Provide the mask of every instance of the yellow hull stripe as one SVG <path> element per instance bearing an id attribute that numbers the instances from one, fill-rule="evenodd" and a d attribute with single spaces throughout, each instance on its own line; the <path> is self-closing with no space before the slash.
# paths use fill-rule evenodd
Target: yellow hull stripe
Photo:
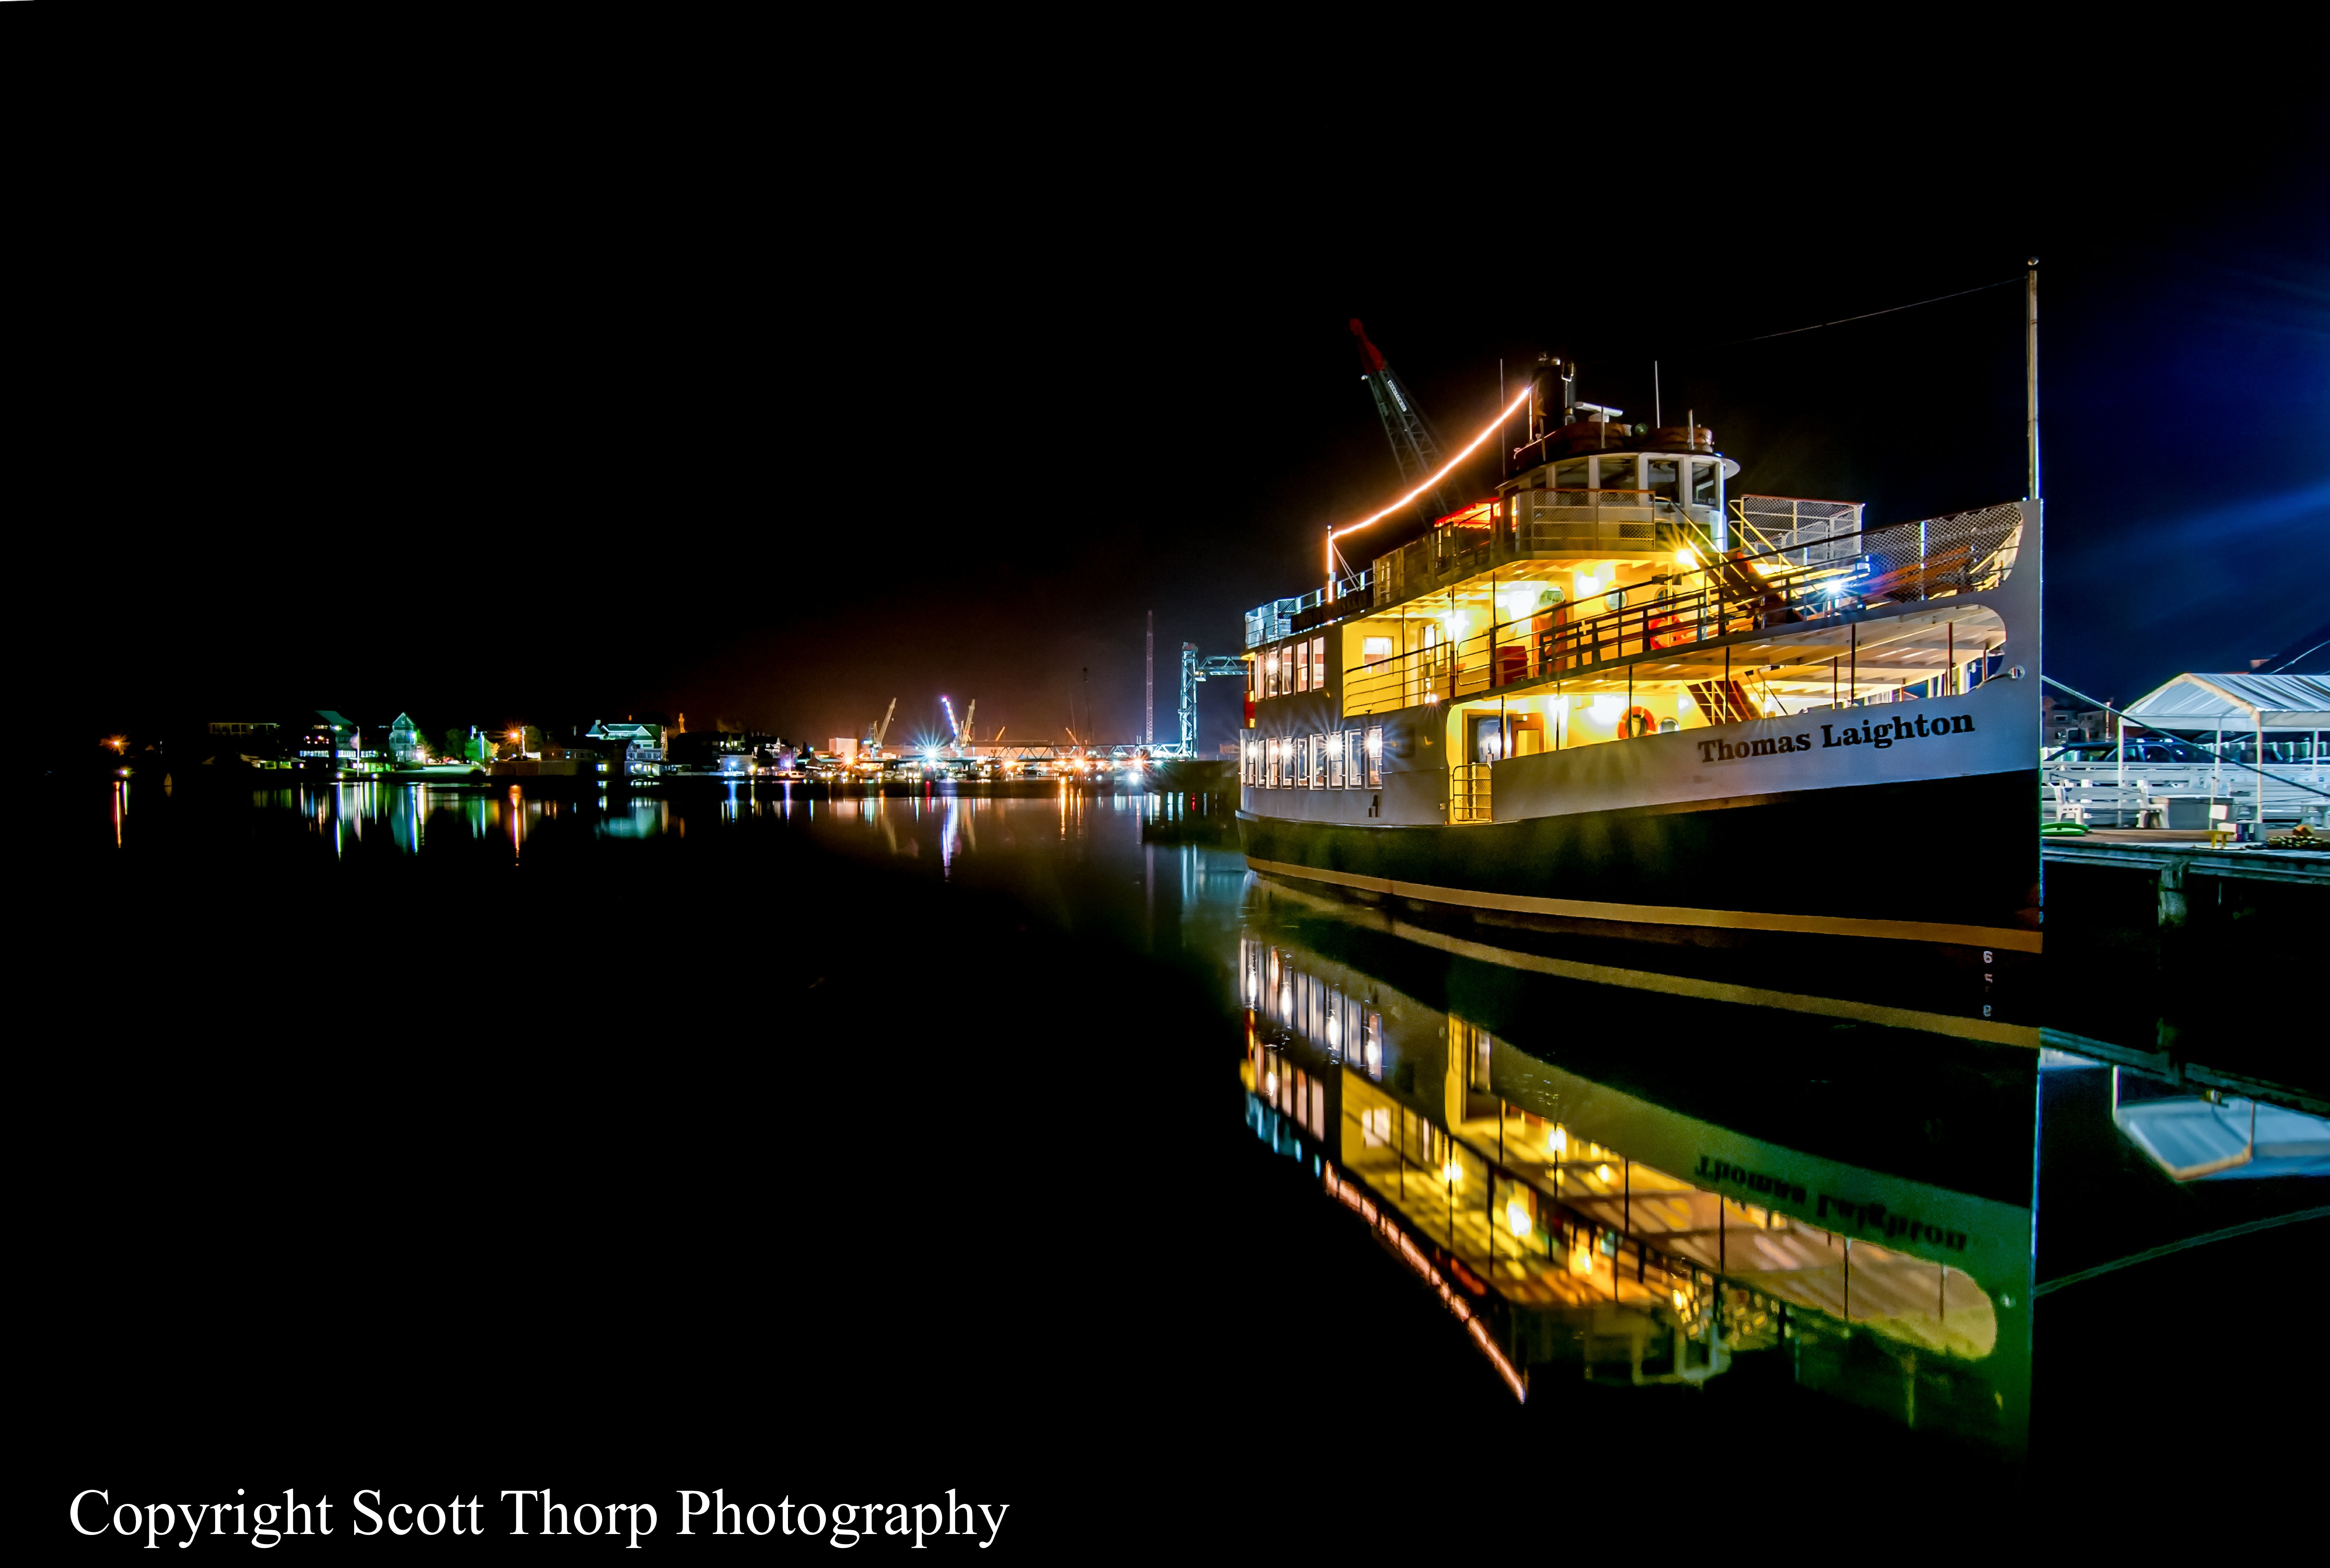
<path id="1" fill-rule="evenodd" d="M 1904 921 L 1714 910 L 1514 895 L 1409 883 L 1247 857 L 1251 869 L 1280 877 L 1313 881 L 1378 893 L 1388 896 L 1504 912 L 1608 921 L 1719 929 L 1759 930 L 1930 942 L 2036 953 L 2041 951 L 2041 932 L 2020 929 Z"/>
<path id="2" fill-rule="evenodd" d="M 1356 911 L 1290 888 L 1292 896 L 1404 939 L 1457 956 L 1561 978 L 1660 993 L 1689 998 L 1803 1013 L 1935 1034 L 1986 1044 L 2038 1049 L 2042 1044 L 2039 1027 L 1902 1008 L 1865 1002 L 1774 990 L 1707 979 L 1567 960 L 1498 947 L 1410 924 L 1374 910 Z M 1249 861 L 1260 872 L 1272 863 Z"/>

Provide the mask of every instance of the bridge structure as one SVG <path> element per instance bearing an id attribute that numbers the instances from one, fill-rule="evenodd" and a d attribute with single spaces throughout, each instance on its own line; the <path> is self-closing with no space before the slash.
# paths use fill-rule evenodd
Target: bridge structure
<path id="1" fill-rule="evenodd" d="M 1242 657 L 1227 656 L 1202 656 L 1196 644 L 1184 642 L 1181 646 L 1178 756 L 1198 757 L 1199 740 L 1196 687 L 1209 679 L 1247 679 L 1246 661 Z"/>

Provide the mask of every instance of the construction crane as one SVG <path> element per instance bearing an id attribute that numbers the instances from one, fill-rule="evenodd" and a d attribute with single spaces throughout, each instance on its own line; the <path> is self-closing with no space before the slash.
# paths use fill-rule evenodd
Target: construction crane
<path id="1" fill-rule="evenodd" d="M 1179 751 L 1182 756 L 1193 758 L 1198 755 L 1198 724 L 1195 686 L 1211 678 L 1247 678 L 1245 659 L 1226 656 L 1200 656 L 1197 645 L 1184 642 L 1181 646 L 1181 675 L 1179 702 Z"/>
<path id="2" fill-rule="evenodd" d="M 1361 321 L 1353 317 L 1348 325 L 1358 341 L 1364 374 L 1389 441 L 1403 486 L 1417 484 L 1438 470 L 1444 461 L 1441 444 L 1413 396 L 1365 334 Z M 1421 514 L 1426 520 L 1446 515 L 1454 509 L 1437 486 L 1418 500 L 1419 508 L 1428 503 L 1431 510 Z"/>
<path id="3" fill-rule="evenodd" d="M 877 725 L 869 727 L 868 739 L 870 751 L 878 756 L 886 739 L 886 732 L 895 715 L 898 699 L 895 697 L 890 700 L 887 711 Z"/>
<path id="4" fill-rule="evenodd" d="M 975 721 L 977 698 L 973 697 L 967 707 L 958 741 L 958 751 L 975 751 Z"/>

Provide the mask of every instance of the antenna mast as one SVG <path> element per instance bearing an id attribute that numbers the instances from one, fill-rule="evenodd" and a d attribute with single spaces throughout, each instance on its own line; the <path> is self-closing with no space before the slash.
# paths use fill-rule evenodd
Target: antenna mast
<path id="1" fill-rule="evenodd" d="M 2028 436 L 2028 498 L 2035 500 L 2041 496 L 2041 471 L 2038 387 L 2038 345 L 2037 258 L 2029 259 L 2026 286 L 2026 364 Z"/>

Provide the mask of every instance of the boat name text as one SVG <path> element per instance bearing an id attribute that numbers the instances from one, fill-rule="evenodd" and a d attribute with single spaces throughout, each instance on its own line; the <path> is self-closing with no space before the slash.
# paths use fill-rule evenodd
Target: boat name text
<path id="1" fill-rule="evenodd" d="M 1925 739 L 1975 732 L 1975 723 L 1971 714 L 1945 715 L 1932 718 L 1920 714 L 1913 718 L 1863 719 L 1859 725 L 1822 723 L 1821 749 L 1865 744 L 1884 750 L 1899 740 Z M 1814 749 L 1808 732 L 1733 742 L 1720 738 L 1697 741 L 1704 762 L 1776 755 Z"/>
<path id="2" fill-rule="evenodd" d="M 1889 1241 L 1903 1238 L 1958 1252 L 1965 1252 L 1970 1239 L 1965 1232 L 1946 1229 L 1905 1214 L 1890 1213 L 1882 1203 L 1861 1203 L 1822 1193 L 1816 1196 L 1816 1218 L 1822 1221 L 1849 1222 L 1855 1231 L 1878 1231 Z M 1729 1183 L 1780 1202 L 1804 1205 L 1811 1202 L 1805 1187 L 1785 1177 L 1750 1170 L 1719 1158 L 1700 1155 L 1696 1175 L 1713 1188 Z"/>

